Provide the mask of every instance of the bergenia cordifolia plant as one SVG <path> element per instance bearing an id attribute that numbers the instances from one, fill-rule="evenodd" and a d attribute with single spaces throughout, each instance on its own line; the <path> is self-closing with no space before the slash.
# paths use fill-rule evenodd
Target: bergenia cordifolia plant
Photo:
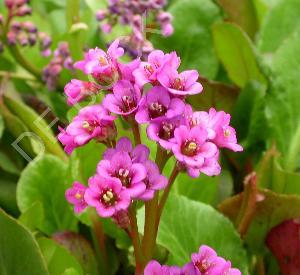
<path id="1" fill-rule="evenodd" d="M 104 96 L 102 103 L 83 107 L 66 128 L 61 130 L 58 138 L 69 155 L 78 147 L 83 146 L 92 140 L 102 143 L 108 147 L 99 161 L 95 174 L 88 180 L 88 187 L 84 183 L 74 182 L 72 187 L 66 191 L 66 198 L 73 205 L 76 213 L 80 213 L 88 207 L 94 208 L 100 217 L 113 219 L 131 237 L 135 253 L 136 267 L 136 274 L 156 275 L 167 274 L 206 274 L 217 275 L 241 274 L 238 270 L 231 268 L 231 264 L 218 256 L 212 248 L 201 246 L 198 254 L 193 254 L 191 262 L 182 268 L 162 266 L 156 262 L 152 262 L 156 239 L 161 216 L 172 185 L 179 173 L 187 173 L 192 177 L 198 177 L 202 173 L 212 177 L 221 173 L 221 168 L 219 162 L 220 148 L 226 148 L 236 152 L 244 150 L 238 145 L 235 131 L 230 125 L 230 115 L 212 108 L 208 112 L 195 110 L 186 102 L 186 98 L 203 91 L 202 85 L 198 82 L 198 72 L 194 70 L 179 72 L 180 59 L 175 52 L 167 53 L 157 50 L 151 52 L 146 61 L 134 60 L 126 64 L 119 62 L 125 51 L 119 45 L 119 40 L 115 40 L 106 52 L 99 48 L 91 49 L 85 54 L 84 60 L 75 63 L 74 67 L 85 73 L 93 81 L 82 81 L 74 79 L 66 85 L 65 90 L 68 104 L 75 105 L 90 96 L 100 93 Z M 143 239 L 140 238 L 136 219 L 137 202 L 145 202 L 145 225 Z M 157 143 L 157 153 L 155 161 L 150 159 L 150 149 L 146 146 L 147 140 L 141 140 L 141 127 L 146 124 L 147 138 Z M 127 136 L 118 137 L 118 128 L 115 122 L 118 117 L 131 126 L 134 142 Z M 174 168 L 168 177 L 162 173 L 166 163 L 170 158 L 174 158 Z"/>
<path id="2" fill-rule="evenodd" d="M 143 1 L 129 0 L 125 1 L 121 0 L 108 0 L 108 5 L 107 9 L 101 9 L 97 11 L 96 18 L 100 23 L 101 30 L 105 33 L 111 32 L 114 26 L 118 24 L 130 26 L 131 30 L 131 34 L 122 38 L 120 42 L 122 46 L 128 54 L 134 57 L 138 56 L 140 54 L 148 54 L 153 50 L 153 46 L 147 38 L 147 33 L 156 32 L 160 33 L 164 36 L 167 37 L 173 34 L 172 18 L 171 14 L 163 10 L 167 3 L 167 0 L 149 0 Z"/>

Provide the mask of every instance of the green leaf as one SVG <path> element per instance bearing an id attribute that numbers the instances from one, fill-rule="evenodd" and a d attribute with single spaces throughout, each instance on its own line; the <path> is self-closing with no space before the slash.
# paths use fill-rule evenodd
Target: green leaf
<path id="1" fill-rule="evenodd" d="M 4 152 L 0 151 L 0 168 L 9 173 L 13 174 L 18 175 L 20 174 L 20 170 L 12 160 Z"/>
<path id="2" fill-rule="evenodd" d="M 61 245 L 65 248 L 75 257 L 82 267 L 84 274 L 97 275 L 97 264 L 95 258 L 94 252 L 92 248 L 90 243 L 80 234 L 68 231 L 63 232 L 59 232 L 53 235 L 52 237 L 57 243 Z"/>
<path id="3" fill-rule="evenodd" d="M 215 205 L 220 201 L 227 197 L 231 195 L 232 191 L 232 180 L 229 173 L 225 171 L 222 171 L 222 174 L 218 176 L 212 177 L 207 176 L 203 174 L 198 178 L 194 179 L 190 177 L 185 173 L 181 173 L 177 178 L 175 182 L 175 189 L 178 194 L 188 197 L 189 199 L 201 202 L 208 204 Z"/>
<path id="4" fill-rule="evenodd" d="M 258 18 L 257 17 L 255 7 L 253 0 L 218 0 L 218 2 L 222 8 L 223 8 L 227 15 L 227 16 L 226 20 L 235 23 L 241 27 L 253 40 L 254 38 L 259 26 Z"/>
<path id="5" fill-rule="evenodd" d="M 61 275 L 65 270 L 70 268 L 74 268 L 78 274 L 83 275 L 83 273 L 82 269 L 80 265 L 74 256 L 72 256 L 70 252 L 66 249 L 58 244 L 54 241 L 50 239 L 44 238 L 40 238 L 39 240 L 38 238 L 38 243 L 43 254 L 45 258 L 50 275 Z"/>
<path id="6" fill-rule="evenodd" d="M 153 38 L 152 40 L 155 48 L 161 49 L 167 52 L 176 51 L 181 58 L 182 63 L 181 68 L 184 69 L 198 69 L 201 74 L 212 80 L 216 75 L 218 70 L 218 61 L 213 50 L 211 28 L 212 24 L 220 19 L 220 12 L 218 7 L 210 0 L 180 0 L 171 5 L 169 11 L 173 16 L 174 34 L 167 38 L 164 37 L 160 34 L 152 34 Z"/>
<path id="7" fill-rule="evenodd" d="M 237 25 L 230 23 L 218 23 L 213 26 L 213 31 L 214 45 L 218 56 L 226 69 L 229 77 L 234 83 L 240 87 L 244 87 L 247 82 L 251 80 L 256 80 L 264 84 L 266 81 L 259 68 L 257 62 L 253 46 L 250 40 L 247 36 Z"/>
<path id="8" fill-rule="evenodd" d="M 80 275 L 80 273 L 79 273 L 73 268 L 69 268 L 67 269 L 66 269 L 62 275 Z"/>
<path id="9" fill-rule="evenodd" d="M 49 274 L 46 268 L 45 263 L 39 248 L 35 240 L 30 232 L 26 228 L 21 225 L 15 220 L 9 216 L 2 210 L 0 208 L 0 274 L 5 275 L 41 275 L 41 274 L 45 275 Z"/>
<path id="10" fill-rule="evenodd" d="M 253 218 L 246 237 L 246 242 L 249 248 L 256 253 L 261 254 L 265 251 L 264 246 L 265 238 L 270 229 L 279 224 L 285 220 L 296 218 L 299 218 L 300 206 L 300 196 L 294 195 L 285 195 L 272 192 L 266 189 L 261 189 L 259 193 L 263 199 L 257 202 L 256 206 L 255 215 Z M 223 202 L 220 207 L 220 210 L 233 221 L 235 221 L 238 215 L 242 200 L 242 193 Z"/>
<path id="11" fill-rule="evenodd" d="M 300 4 L 298 0 L 280 0 L 268 13 L 262 26 L 260 34 L 258 41 L 258 46 L 260 51 L 265 53 L 274 52 L 279 48 L 282 44 L 295 30 L 299 28 L 300 22 L 299 12 Z"/>
<path id="12" fill-rule="evenodd" d="M 266 100 L 267 107 L 266 112 L 269 128 L 269 135 L 270 143 L 276 140 L 276 146 L 283 156 L 282 164 L 283 168 L 291 172 L 295 170 L 299 164 L 300 148 L 300 99 L 299 95 L 300 77 L 299 79 L 300 69 L 299 65 L 300 59 L 300 27 L 278 50 L 273 60 L 272 67 L 273 75 L 272 88 L 267 95 Z"/>
<path id="13" fill-rule="evenodd" d="M 85 0 L 86 4 L 91 10 L 95 12 L 99 9 L 103 9 L 107 7 L 107 3 L 106 1 L 92 0 Z"/>
<path id="14" fill-rule="evenodd" d="M 157 242 L 168 249 L 170 253 L 168 264 L 183 265 L 190 261 L 190 257 L 193 252 L 197 252 L 201 245 L 206 244 L 216 250 L 219 255 L 231 261 L 234 267 L 239 268 L 243 274 L 247 274 L 247 257 L 242 242 L 230 221 L 223 216 L 211 207 L 202 203 L 189 200 L 182 196 L 170 196 L 166 204 L 161 221 L 159 229 Z"/>
<path id="15" fill-rule="evenodd" d="M 9 97 L 4 97 L 4 101 L 6 105 L 12 113 L 19 117 L 22 121 L 35 135 L 41 139 L 42 144 L 45 148 L 47 152 L 51 153 L 59 157 L 64 160 L 66 160 L 66 156 L 62 149 L 58 143 L 57 140 L 49 126 L 41 116 L 40 116 L 33 110 L 21 102 Z"/>
<path id="16" fill-rule="evenodd" d="M 20 222 L 32 231 L 34 231 L 38 228 L 41 228 L 43 223 L 44 217 L 44 212 L 42 203 L 40 201 L 36 201 L 26 210 L 20 215 L 19 220 Z"/>
<path id="17" fill-rule="evenodd" d="M 47 234 L 51 234 L 57 231 L 62 230 L 71 229 L 76 230 L 76 221 L 71 209 L 65 198 L 65 191 L 66 189 L 65 180 L 67 172 L 67 166 L 62 160 L 50 155 L 44 155 L 37 158 L 26 167 L 22 173 L 18 183 L 17 192 L 17 203 L 22 213 L 26 211 L 31 205 L 37 201 L 42 202 L 45 218 L 41 227 L 41 231 Z"/>
<path id="18" fill-rule="evenodd" d="M 18 216 L 19 212 L 16 201 L 16 183 L 12 180 L 8 178 L 5 178 L 5 177 L 4 173 L 1 174 L 0 183 L 0 208 L 1 208 L 5 209 L 8 213 L 13 214 Z"/>
<path id="19" fill-rule="evenodd" d="M 4 120 L 2 115 L 1 114 L 0 112 L 0 139 L 1 139 L 3 134 L 4 128 L 5 127 L 4 124 Z"/>

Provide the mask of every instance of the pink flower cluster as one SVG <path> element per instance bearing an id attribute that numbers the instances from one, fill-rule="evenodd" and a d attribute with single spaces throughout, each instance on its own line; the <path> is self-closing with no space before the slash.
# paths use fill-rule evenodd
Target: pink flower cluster
<path id="1" fill-rule="evenodd" d="M 110 148 L 105 151 L 103 158 L 98 164 L 96 174 L 89 179 L 89 185 L 87 188 L 76 181 L 71 188 L 66 191 L 66 197 L 69 202 L 75 205 L 75 213 L 80 213 L 88 206 L 94 207 L 100 217 L 113 217 L 118 220 L 120 215 L 124 216 L 129 206 L 133 200 L 149 200 L 153 198 L 155 191 L 165 188 L 167 184 L 167 180 L 160 172 L 157 166 L 153 161 L 149 160 L 149 149 L 145 146 L 141 144 L 133 148 L 130 140 L 124 137 L 118 141 L 115 148 Z"/>
<path id="2" fill-rule="evenodd" d="M 155 191 L 166 188 L 167 180 L 160 172 L 156 164 L 149 159 L 149 150 L 145 145 L 140 144 L 133 148 L 129 139 L 124 137 L 116 143 L 117 131 L 114 121 L 119 116 L 133 126 L 147 123 L 147 132 L 148 138 L 156 142 L 163 150 L 168 151 L 168 155 L 174 155 L 181 170 L 186 172 L 193 177 L 198 177 L 201 172 L 210 176 L 219 174 L 221 170 L 218 160 L 220 148 L 227 148 L 236 151 L 241 151 L 242 147 L 237 142 L 235 130 L 230 126 L 230 115 L 212 108 L 208 112 L 200 111 L 194 112 L 192 108 L 185 100 L 187 96 L 202 93 L 202 86 L 198 81 L 198 72 L 194 70 L 179 72 L 180 59 L 175 52 L 165 54 L 159 50 L 152 51 L 145 62 L 136 59 L 125 65 L 118 60 L 124 53 L 117 40 L 110 45 L 107 52 L 97 48 L 89 50 L 86 54 L 84 60 L 74 63 L 75 68 L 80 69 L 93 80 L 88 82 L 74 79 L 65 87 L 65 93 L 69 104 L 73 105 L 102 90 L 106 91 L 102 104 L 93 105 L 82 108 L 74 119 L 65 129 L 61 129 L 58 138 L 65 147 L 65 151 L 69 154 L 76 148 L 84 145 L 93 140 L 103 143 L 109 148 L 104 154 L 103 160 L 99 162 L 96 175 L 90 178 L 88 188 L 76 183 L 66 194 L 69 202 L 75 204 L 75 212 L 80 212 L 88 205 L 95 208 L 101 217 L 115 216 L 126 211 L 133 200 L 149 200 L 153 198 Z"/>
<path id="3" fill-rule="evenodd" d="M 242 147 L 238 145 L 235 130 L 230 125 L 230 115 L 212 108 L 208 112 L 202 111 L 193 111 L 192 107 L 184 101 L 187 96 L 202 93 L 202 86 L 198 81 L 199 76 L 197 70 L 178 71 L 180 64 L 180 59 L 175 52 L 166 54 L 158 49 L 149 54 L 147 61 L 141 62 L 138 58 L 127 64 L 120 63 L 119 59 L 124 53 L 123 48 L 119 47 L 119 41 L 115 40 L 110 46 L 107 52 L 97 48 L 89 50 L 82 61 L 76 62 L 74 66 L 93 78 L 95 82 L 84 82 L 77 80 L 73 80 L 64 88 L 70 104 L 74 104 L 82 100 L 89 94 L 96 94 L 102 89 L 106 89 L 107 93 L 100 106 L 83 108 L 79 114 L 66 130 L 62 130 L 59 139 L 65 146 L 65 150 L 69 153 L 75 148 L 83 145 L 93 139 L 103 142 L 112 141 L 116 134 L 115 127 L 110 112 L 121 116 L 126 120 L 130 122 L 134 121 L 139 124 L 147 124 L 147 134 L 150 139 L 156 142 L 164 149 L 173 153 L 181 168 L 187 171 L 191 177 L 198 177 L 201 172 L 210 176 L 218 175 L 221 170 L 218 160 L 220 148 L 227 148 L 234 151 L 243 151 Z M 145 91 L 145 84 L 150 87 Z"/>
<path id="4" fill-rule="evenodd" d="M 22 47 L 28 46 L 33 47 L 38 41 L 42 56 L 48 56 L 51 52 L 50 48 L 51 44 L 51 40 L 49 36 L 42 32 L 38 32 L 38 30 L 34 23 L 27 21 L 16 21 L 15 19 L 19 17 L 23 17 L 31 14 L 32 10 L 28 5 L 29 0 L 5 0 L 5 4 L 8 11 L 5 19 L 0 13 L 0 35 L 3 35 L 4 24 L 8 27 L 8 31 L 6 33 L 6 38 L 8 46 L 14 46 L 19 45 Z M 3 51 L 3 45 L 0 41 L 0 52 Z"/>
<path id="5" fill-rule="evenodd" d="M 131 35 L 121 40 L 121 44 L 130 55 L 136 57 L 141 52 L 146 54 L 153 50 L 151 42 L 146 39 L 146 28 L 148 31 L 152 28 L 156 28 L 156 26 L 160 26 L 162 35 L 166 37 L 171 35 L 173 33 L 172 18 L 170 13 L 163 11 L 164 6 L 167 4 L 167 0 L 129 0 L 125 1 L 119 0 L 109 0 L 107 9 L 98 10 L 96 14 L 96 19 L 100 22 L 100 26 L 103 32 L 109 33 L 117 22 L 118 23 L 130 26 L 132 30 Z"/>
<path id="6" fill-rule="evenodd" d="M 144 275 L 241 275 L 241 272 L 237 269 L 231 267 L 231 262 L 224 259 L 218 256 L 216 252 L 211 248 L 205 245 L 202 245 L 197 253 L 192 254 L 191 258 L 191 262 L 187 264 L 182 268 L 174 266 L 167 266 L 165 265 L 161 266 L 158 262 L 154 261 L 149 262 L 144 271 Z"/>

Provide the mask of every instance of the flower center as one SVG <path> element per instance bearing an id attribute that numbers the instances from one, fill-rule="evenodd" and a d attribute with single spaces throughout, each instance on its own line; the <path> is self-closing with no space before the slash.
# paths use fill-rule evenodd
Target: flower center
<path id="1" fill-rule="evenodd" d="M 127 112 L 135 108 L 136 106 L 135 101 L 132 97 L 128 95 L 124 95 L 122 98 L 123 107 L 123 111 L 126 112 Z"/>
<path id="2" fill-rule="evenodd" d="M 83 196 L 81 195 L 83 194 L 77 193 L 75 194 L 75 198 L 78 200 L 82 199 Z"/>
<path id="3" fill-rule="evenodd" d="M 168 140 L 172 138 L 174 135 L 174 125 L 170 123 L 166 122 L 163 122 L 159 132 L 158 134 L 160 138 L 164 140 Z"/>
<path id="4" fill-rule="evenodd" d="M 183 90 L 184 88 L 184 84 L 182 79 L 178 77 L 177 78 L 176 77 L 171 85 L 171 89 L 172 88 L 176 90 Z"/>
<path id="5" fill-rule="evenodd" d="M 167 109 L 165 106 L 157 102 L 153 102 L 155 103 L 151 103 L 149 107 L 149 115 L 151 119 L 152 119 L 162 116 L 166 113 Z"/>
<path id="6" fill-rule="evenodd" d="M 145 72 L 149 75 L 153 74 L 154 70 L 151 65 L 148 64 L 144 66 L 144 68 Z"/>
<path id="7" fill-rule="evenodd" d="M 197 153 L 198 149 L 197 142 L 196 144 L 195 140 L 187 140 L 183 145 L 181 149 L 183 154 L 187 156 L 195 156 Z"/>
<path id="8" fill-rule="evenodd" d="M 198 262 L 195 264 L 198 269 L 201 273 L 202 274 L 204 274 L 209 269 L 210 265 L 210 263 L 206 260 L 205 259 L 200 262 Z"/>
<path id="9" fill-rule="evenodd" d="M 84 121 L 82 125 L 83 128 L 89 132 L 93 132 L 93 131 L 97 125 L 97 123 L 95 122 Z"/>
<path id="10" fill-rule="evenodd" d="M 104 192 L 103 193 L 101 197 L 101 202 L 107 206 L 111 206 L 115 204 L 117 200 L 115 195 L 112 190 L 113 189 L 109 189 Z"/>
<path id="11" fill-rule="evenodd" d="M 231 135 L 231 133 L 229 129 L 225 129 L 227 130 L 224 130 L 224 137 L 227 138 Z"/>
<path id="12" fill-rule="evenodd" d="M 131 182 L 131 177 L 129 177 L 130 170 L 121 168 L 116 175 L 120 180 L 121 181 L 123 186 L 128 187 L 130 186 Z"/>
<path id="13" fill-rule="evenodd" d="M 102 56 L 99 57 L 99 62 L 101 66 L 109 65 L 108 64 L 108 62 L 106 58 Z"/>

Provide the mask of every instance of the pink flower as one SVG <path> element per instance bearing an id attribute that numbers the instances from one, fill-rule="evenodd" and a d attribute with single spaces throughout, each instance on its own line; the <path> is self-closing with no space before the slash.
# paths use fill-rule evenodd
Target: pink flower
<path id="1" fill-rule="evenodd" d="M 76 62 L 74 65 L 74 67 L 81 70 L 86 74 L 91 74 L 97 82 L 101 85 L 109 85 L 115 82 L 119 78 L 117 67 L 117 62 L 118 58 L 122 56 L 124 52 L 123 48 L 119 47 L 119 40 L 115 40 L 108 49 L 107 53 L 100 49 L 99 48 L 91 49 L 85 55 L 84 60 Z"/>
<path id="2" fill-rule="evenodd" d="M 201 84 L 197 82 L 199 75 L 197 71 L 193 70 L 185 71 L 179 74 L 176 69 L 172 68 L 168 66 L 165 66 L 158 75 L 157 78 L 161 85 L 168 89 L 170 93 L 177 95 L 181 95 L 181 96 L 197 94 L 202 92 L 203 88 Z"/>
<path id="3" fill-rule="evenodd" d="M 68 189 L 67 189 L 65 194 L 66 198 L 69 203 L 74 204 L 74 212 L 77 213 L 77 214 L 82 212 L 88 206 L 84 199 L 84 195 L 87 188 L 82 184 L 78 182 L 74 182 L 72 187 Z"/>
<path id="4" fill-rule="evenodd" d="M 137 197 L 140 199 L 146 201 L 151 199 L 154 197 L 155 191 L 164 189 L 168 184 L 168 181 L 166 177 L 162 175 L 161 174 L 157 165 L 153 161 L 149 160 L 143 163 L 143 164 L 146 170 L 146 176 L 144 180 L 145 186 L 146 184 L 146 189 L 142 194 Z"/>
<path id="5" fill-rule="evenodd" d="M 88 106 L 81 109 L 79 113 L 68 126 L 65 130 L 61 129 L 60 128 L 61 132 L 58 136 L 59 141 L 65 146 L 65 151 L 69 154 L 77 147 L 81 146 L 87 143 L 92 139 L 95 139 L 100 142 L 106 142 L 115 138 L 116 134 L 116 129 L 113 121 L 117 118 L 111 116 L 107 110 L 101 105 L 95 105 L 93 106 Z"/>
<path id="6" fill-rule="evenodd" d="M 208 130 L 208 138 L 220 148 L 227 148 L 234 151 L 242 151 L 243 149 L 237 142 L 236 133 L 234 128 L 230 126 L 230 114 L 226 114 L 223 110 L 218 112 L 212 107 L 207 114 L 207 112 L 193 112 L 191 107 L 186 109 L 185 115 L 187 119 L 190 126 L 191 127 L 197 126 L 201 126 Z"/>
<path id="7" fill-rule="evenodd" d="M 135 76 L 136 82 L 139 86 L 142 86 L 146 84 L 146 83 L 150 83 L 155 84 L 157 81 L 157 75 L 161 72 L 162 68 L 167 65 L 172 68 L 176 70 L 179 66 L 180 64 L 180 60 L 175 52 L 173 52 L 169 54 L 164 54 L 162 51 L 158 50 L 154 50 L 149 54 L 148 58 L 148 62 L 141 62 L 141 63 L 138 69 L 133 72 L 134 76 Z"/>
<path id="8" fill-rule="evenodd" d="M 171 275 L 170 271 L 168 266 L 161 266 L 158 262 L 153 260 L 149 262 L 144 270 L 144 275 Z M 173 275 L 173 273 L 171 274 Z"/>
<path id="9" fill-rule="evenodd" d="M 198 178 L 199 177 L 201 172 L 209 176 L 214 176 L 219 175 L 221 171 L 221 167 L 218 161 L 219 157 L 219 152 L 218 150 L 214 157 L 204 159 L 204 163 L 200 166 L 190 167 L 192 166 L 186 166 L 188 175 L 194 178 Z"/>
<path id="10" fill-rule="evenodd" d="M 151 89 L 142 99 L 137 113 L 135 118 L 138 123 L 146 123 L 151 121 L 153 122 L 172 118 L 176 116 L 181 115 L 184 111 L 184 104 L 182 100 L 178 98 L 171 98 L 169 94 L 165 88 L 157 86 Z"/>
<path id="11" fill-rule="evenodd" d="M 192 254 L 191 258 L 194 265 L 197 271 L 197 275 L 207 274 L 208 275 L 225 275 L 224 270 L 225 264 L 226 266 L 226 261 L 222 258 L 217 256 L 217 253 L 211 248 L 205 245 L 203 245 L 199 248 L 199 252 L 197 253 Z"/>
<path id="12" fill-rule="evenodd" d="M 102 217 L 110 217 L 114 215 L 121 210 L 127 210 L 130 204 L 131 200 L 128 190 L 124 189 L 120 180 L 116 178 L 105 178 L 99 175 L 95 175 L 89 179 L 89 186 L 85 193 L 85 200 L 89 206 L 95 207 L 98 214 Z"/>
<path id="13" fill-rule="evenodd" d="M 214 157 L 217 153 L 217 149 L 216 145 L 212 143 L 207 141 L 207 132 L 205 128 L 199 127 L 195 127 L 191 129 L 183 125 L 174 130 L 174 134 L 172 150 L 177 160 L 182 163 L 188 167 L 200 167 L 205 163 L 205 159 Z"/>
<path id="14" fill-rule="evenodd" d="M 142 194 L 145 191 L 146 187 L 145 183 L 143 182 L 146 177 L 146 170 L 143 164 L 139 163 L 132 163 L 130 156 L 127 152 L 117 152 L 112 156 L 111 160 L 102 160 L 98 165 L 97 169 L 97 173 L 105 178 L 109 178 L 111 177 L 118 178 L 121 182 L 123 186 L 129 193 L 132 198 L 135 198 Z"/>
<path id="15" fill-rule="evenodd" d="M 115 148 L 110 148 L 105 151 L 102 157 L 106 160 L 111 160 L 114 155 L 118 152 L 127 152 L 130 156 L 133 163 L 143 163 L 149 158 L 150 150 L 145 145 L 141 144 L 137 145 L 134 149 L 132 146 L 132 144 L 129 138 L 125 137 L 121 137 L 118 141 Z"/>
<path id="16" fill-rule="evenodd" d="M 103 105 L 109 110 L 114 113 L 119 114 L 125 116 L 129 115 L 133 113 L 138 109 L 139 103 L 141 99 L 141 92 L 138 86 L 134 85 L 130 82 L 126 80 L 119 80 L 114 86 L 113 90 L 113 94 L 107 94 L 103 101 Z"/>
<path id="17" fill-rule="evenodd" d="M 74 105 L 79 102 L 83 100 L 84 98 L 93 94 L 95 94 L 102 88 L 96 84 L 92 82 L 88 82 L 82 81 L 75 79 L 73 79 L 65 86 L 64 91 L 67 97 L 67 103 L 70 105 Z"/>
<path id="18" fill-rule="evenodd" d="M 147 128 L 147 134 L 148 138 L 157 142 L 161 145 L 160 146 L 167 150 L 171 150 L 173 144 L 172 142 L 172 138 L 174 138 L 174 133 L 175 129 L 181 125 L 185 124 L 184 118 L 182 116 L 178 116 L 173 118 L 151 123 L 149 125 Z"/>

